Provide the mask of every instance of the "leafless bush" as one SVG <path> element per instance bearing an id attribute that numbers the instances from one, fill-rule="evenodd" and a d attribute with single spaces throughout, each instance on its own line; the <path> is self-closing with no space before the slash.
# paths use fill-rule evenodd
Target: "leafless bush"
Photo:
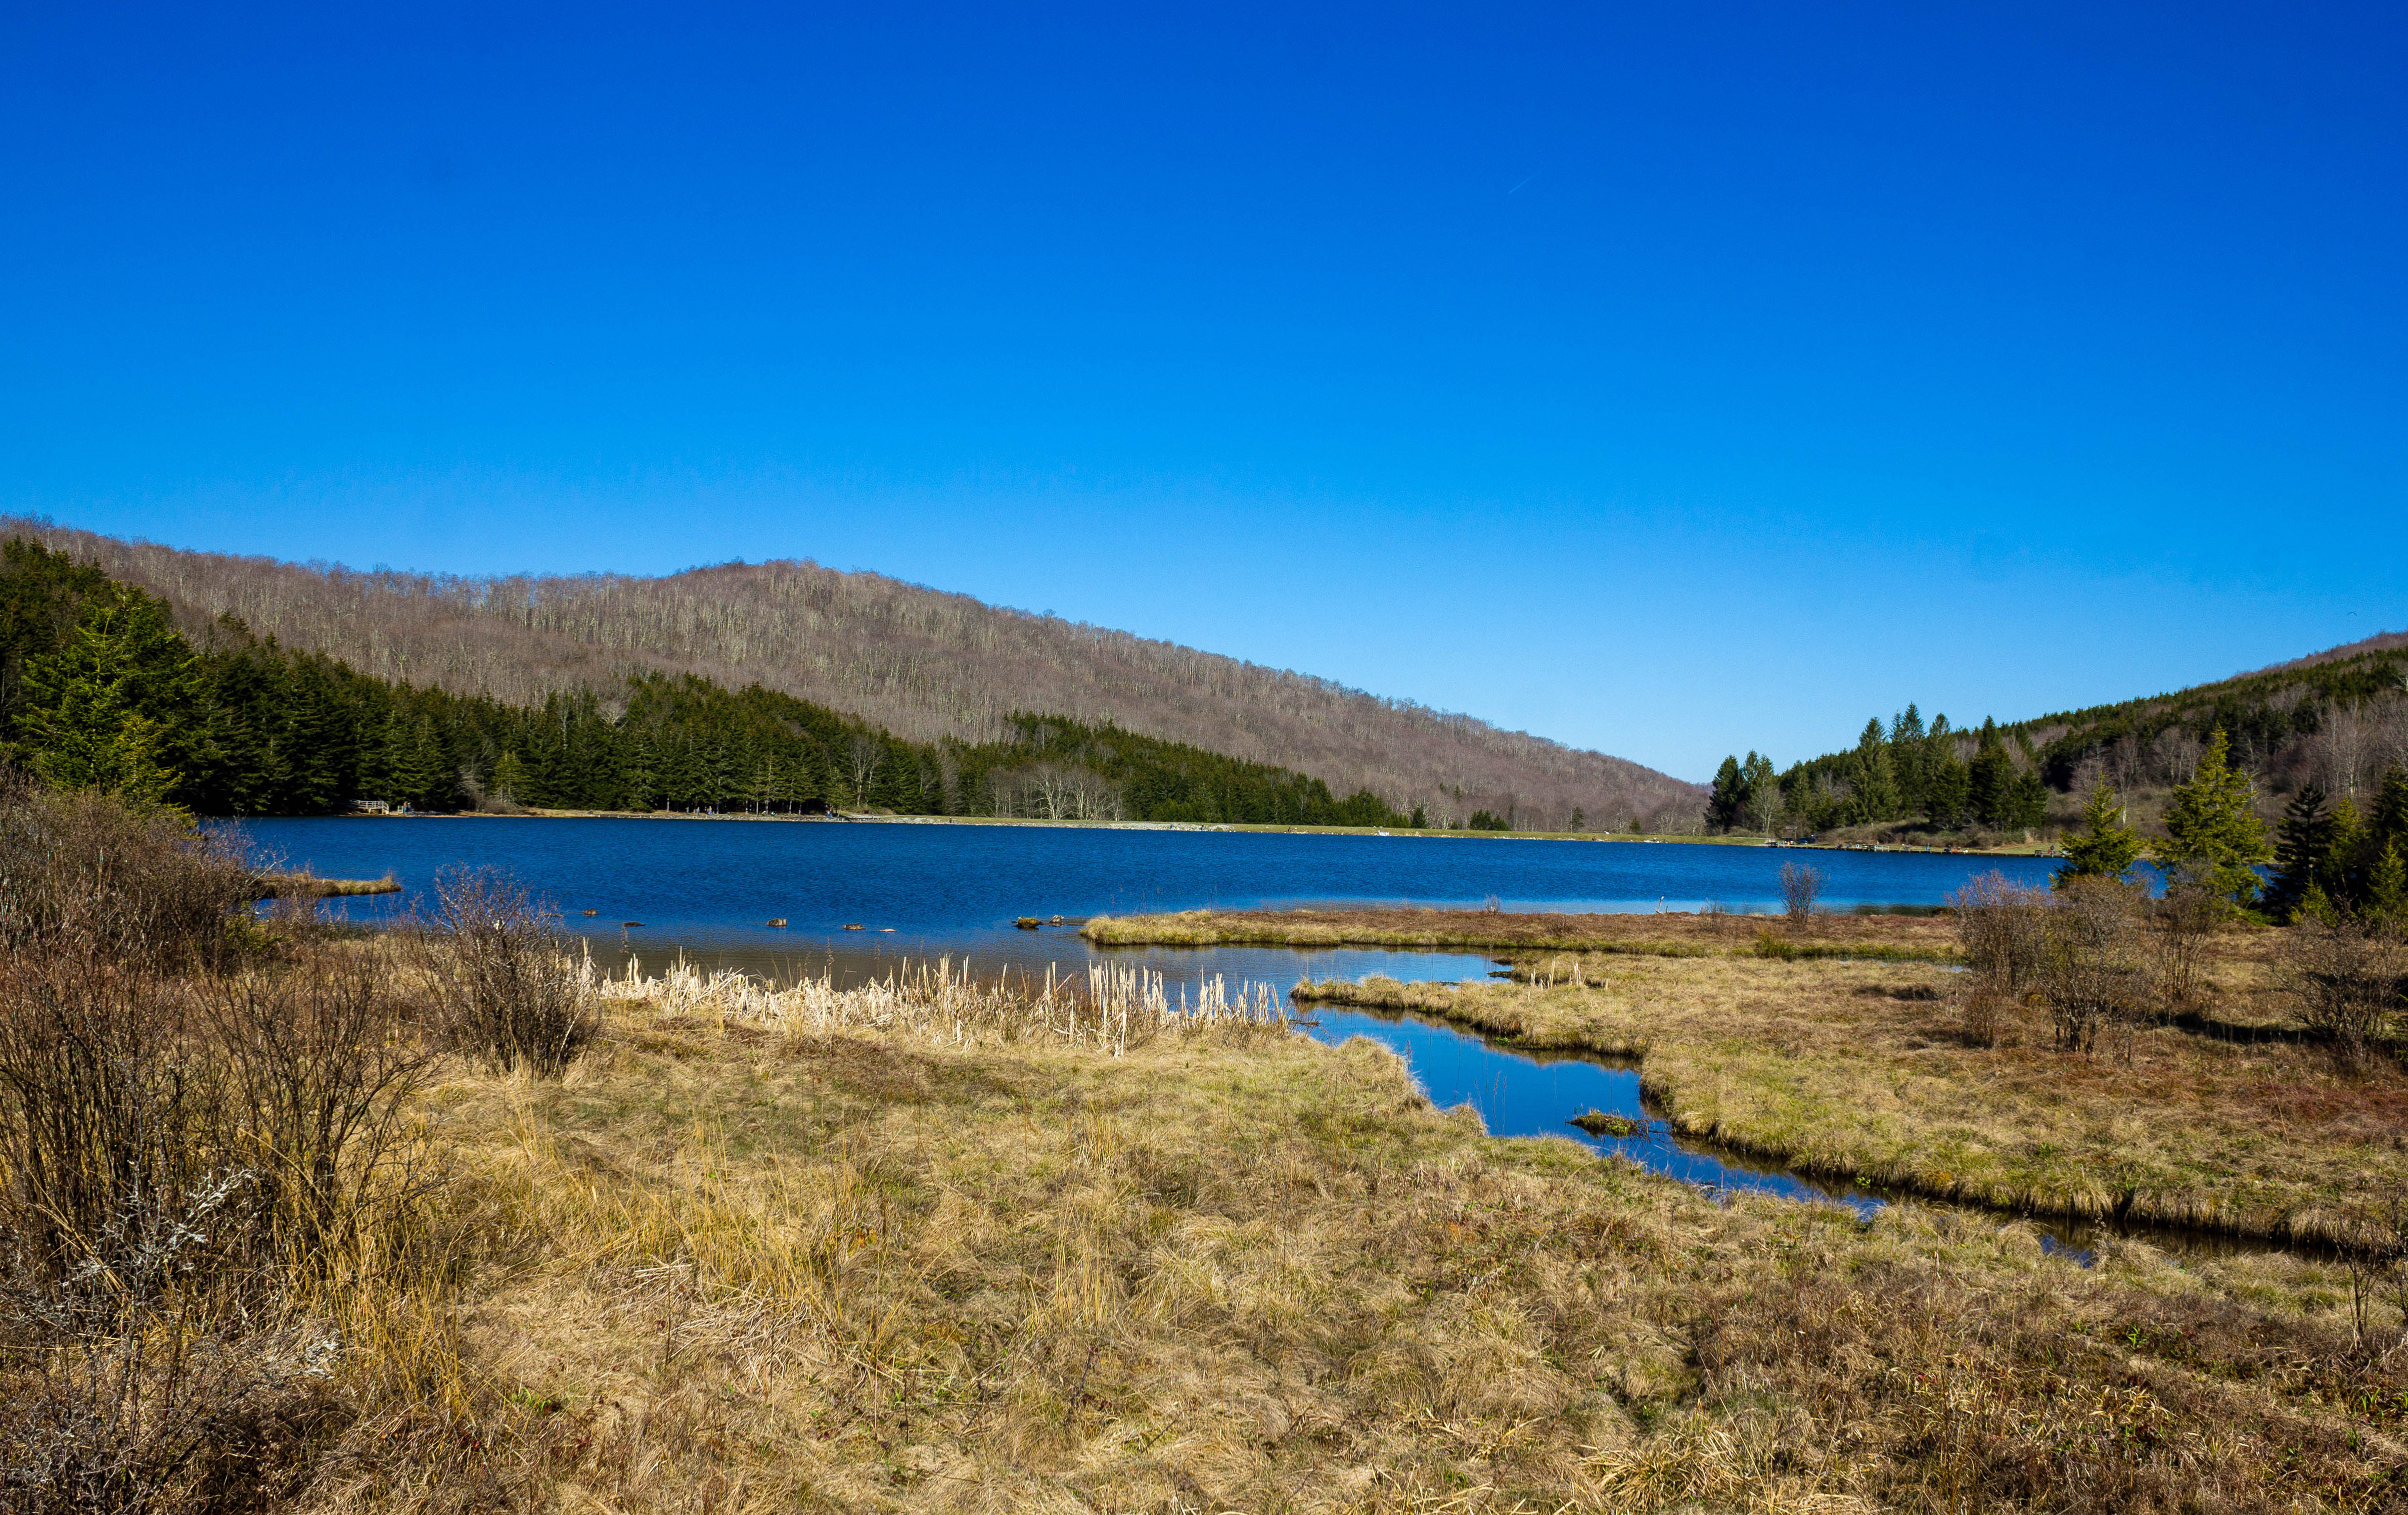
<path id="1" fill-rule="evenodd" d="M 1971 976 L 1958 996 L 1962 1033 L 1971 1045 L 1987 1048 L 1996 1046 L 2011 1005 L 1998 984 L 1985 978 Z"/>
<path id="2" fill-rule="evenodd" d="M 2403 977 L 2408 977 L 2408 953 L 2398 936 L 2345 915 L 2329 923 L 2310 919 L 2286 930 L 2277 954 L 2277 982 L 2292 1000 L 2305 1027 L 2329 1038 L 2335 1060 L 2345 1068 L 2358 1068 L 2383 1036 L 2387 1021 L 2401 1007 Z"/>
<path id="3" fill-rule="evenodd" d="M 136 813 L 103 796 L 48 793 L 11 774 L 0 779 L 0 951 L 89 954 L 102 961 L 159 970 L 221 964 L 246 940 L 238 926 L 255 884 L 236 837 L 197 831 L 173 815 Z"/>
<path id="4" fill-rule="evenodd" d="M 425 1065 L 374 957 L 302 938 L 266 954 L 246 928 L 249 877 L 232 851 L 180 827 L 94 799 L 16 792 L 0 808 L 8 929 L 0 935 L 0 1510 L 257 1510 L 293 1491 L 346 1410 L 330 1375 L 349 1338 L 326 1322 L 364 1320 L 362 1302 L 414 1287 L 424 1265 L 426 1155 L 408 1141 L 401 1107 Z"/>
<path id="5" fill-rule="evenodd" d="M 1817 900 L 1826 888 L 1827 877 L 1824 871 L 1816 866 L 1784 863 L 1780 869 L 1780 880 L 1786 916 L 1794 922 L 1804 922 L 1813 913 Z"/>
<path id="6" fill-rule="evenodd" d="M 1960 941 L 1968 960 L 1969 980 L 1961 998 L 1965 1035 L 1981 1046 L 1994 1045 L 2005 1015 L 2031 993 L 2044 955 L 2044 922 L 2050 905 L 2048 890 L 2014 883 L 1996 870 L 1976 876 L 1949 898 L 1956 913 Z"/>
<path id="7" fill-rule="evenodd" d="M 2203 997 L 2202 969 L 2208 943 L 2223 914 L 2219 902 L 2210 890 L 2199 882 L 2179 878 L 2150 908 L 2151 940 L 2158 984 L 2166 1009 L 2177 1013 L 2197 1008 Z"/>
<path id="8" fill-rule="evenodd" d="M 437 875 L 433 916 L 421 923 L 418 958 L 440 1034 L 452 1047 L 501 1072 L 523 1066 L 538 1077 L 558 1076 L 581 1051 L 599 1030 L 584 978 L 567 956 L 566 936 L 523 887 L 497 870 L 455 868 Z"/>
<path id="9" fill-rule="evenodd" d="M 2145 900 L 2141 890 L 2110 879 L 2070 879 L 2043 914 L 2042 949 L 2038 981 L 2049 1003 L 2058 1047 L 2078 1052 L 2089 1053 L 2102 1026 L 2120 1026 L 2128 1032 L 2149 1014 L 2155 1003 L 2155 974 L 2143 925 Z"/>
<path id="10" fill-rule="evenodd" d="M 11 1399 L 0 1413 L 0 1508 L 27 1515 L 150 1515 L 153 1512 L 245 1512 L 269 1508 L 298 1493 L 329 1433 L 347 1417 L 330 1380 L 333 1337 L 193 1328 L 179 1321 L 161 1330 L 126 1332 L 104 1340 L 70 1340 L 30 1354 L 30 1366 L 13 1376 Z"/>

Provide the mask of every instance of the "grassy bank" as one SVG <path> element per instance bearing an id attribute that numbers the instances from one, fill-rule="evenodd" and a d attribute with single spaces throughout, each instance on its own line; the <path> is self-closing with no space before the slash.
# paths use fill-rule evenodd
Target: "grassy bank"
<path id="1" fill-rule="evenodd" d="M 1567 952 L 1688 958 L 1781 953 L 1795 957 L 1872 957 L 1944 963 L 1956 955 L 1955 928 L 1942 919 L 1903 917 L 1819 916 L 1809 933 L 1778 930 L 1772 918 L 1681 913 L 1541 913 L 1403 908 L 1347 908 L 1281 911 L 1192 911 L 1127 917 L 1096 917 L 1085 923 L 1081 934 L 1097 945 L 1366 947 Z"/>
<path id="2" fill-rule="evenodd" d="M 840 990 L 824 979 L 774 990 L 734 975 L 608 981 L 561 953 L 555 917 L 498 875 L 450 874 L 409 931 L 368 938 L 319 931 L 306 909 L 252 915 L 250 868 L 214 838 L 88 797 L 0 796 L 0 1508 L 37 1515 L 369 1511 L 1219 1510 L 1367 1511 L 2387 1509 L 2408 1496 L 2408 1366 L 2398 1268 L 2272 1253 L 2173 1264 L 2144 1245 L 2108 1241 L 2092 1270 L 2043 1252 L 2028 1225 L 1899 1205 L 1864 1226 L 1845 1210 L 1705 1195 L 1561 1140 L 1491 1141 L 1469 1112 L 1431 1110 L 1398 1058 L 1364 1040 L 1332 1050 L 1295 1034 L 1266 988 L 1171 1009 L 1158 979 L 1104 966 L 1061 992 L 980 982 L 949 966 Z M 1531 994 L 1589 993 L 1586 969 L 1808 971 L 1798 960 L 1590 956 L 1530 962 Z"/>
<path id="3" fill-rule="evenodd" d="M 1056 1033 L 965 1044 L 939 1015 L 880 1032 L 692 992 L 617 1007 L 601 1047 L 557 1086 L 459 1072 L 430 1097 L 498 1242 L 479 1284 L 466 1341 L 494 1407 L 480 1473 L 523 1503 L 556 1508 L 1510 1510 L 1513 1509 L 2140 1508 L 2183 1504 L 2372 1506 L 2401 1489 L 2406 1381 L 2351 1345 L 2338 1270 L 2279 1255 L 2175 1267 L 2140 1246 L 2112 1251 L 2094 1273 L 2042 1255 L 2029 1233 L 1905 1208 L 1862 1231 L 1843 1213 L 1751 1200 L 1727 1207 L 1561 1142 L 1491 1142 L 1464 1116 L 1427 1109 L 1398 1060 L 1365 1042 L 1332 1050 L 1275 1030 L 1240 1026 L 1076 1047 Z"/>
<path id="4" fill-rule="evenodd" d="M 1992 1046 L 1967 1036 L 1957 994 L 1964 977 L 1929 963 L 1875 960 L 1870 946 L 1933 950 L 1950 928 L 1947 922 L 1874 918 L 1817 922 L 1808 934 L 1772 928 L 1752 945 L 1704 957 L 1563 950 L 1523 957 L 1516 982 L 1485 984 L 1326 983 L 1298 992 L 1320 1002 L 1427 1013 L 1537 1047 L 1588 1050 L 1639 1059 L 1643 1085 L 1679 1129 L 1780 1161 L 1801 1172 L 1993 1207 L 2095 1218 L 2120 1215 L 2281 1238 L 2347 1235 L 2368 1196 L 2408 1191 L 2408 1080 L 2387 1064 L 2344 1075 L 2320 1046 L 2298 1039 L 2269 982 L 2270 933 L 2229 930 L 2214 937 L 2205 973 L 2206 1009 L 2179 1024 L 2152 1024 L 2084 1057 L 2056 1049 L 2044 1010 L 2009 1006 Z M 1729 927 L 1693 918 L 1673 945 L 1733 935 Z"/>

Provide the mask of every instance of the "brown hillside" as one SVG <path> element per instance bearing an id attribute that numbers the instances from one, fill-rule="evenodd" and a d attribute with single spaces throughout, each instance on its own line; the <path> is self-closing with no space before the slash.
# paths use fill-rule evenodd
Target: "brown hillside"
<path id="1" fill-rule="evenodd" d="M 1560 827 L 1578 807 L 1594 825 L 1622 825 L 1637 815 L 1655 830 L 1695 827 L 1700 790 L 1642 765 L 1312 678 L 1119 632 L 1001 607 L 868 573 L 838 572 L 804 561 L 725 565 L 656 578 L 609 575 L 466 579 L 194 552 L 19 519 L 0 526 L 96 561 L 110 574 L 160 593 L 196 630 L 226 612 L 289 645 L 323 650 L 369 674 L 524 703 L 580 683 L 605 689 L 636 671 L 691 672 L 739 687 L 751 681 L 865 718 L 912 739 L 992 740 L 1014 710 L 1066 714 L 1319 776 L 1339 794 L 1368 787 L 1401 808 L 1421 803 L 1439 824 L 1485 808 L 1533 827 Z"/>

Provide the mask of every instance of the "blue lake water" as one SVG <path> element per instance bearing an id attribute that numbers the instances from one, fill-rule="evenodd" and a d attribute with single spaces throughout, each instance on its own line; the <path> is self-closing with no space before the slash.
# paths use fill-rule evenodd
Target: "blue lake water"
<path id="1" fill-rule="evenodd" d="M 775 978 L 832 970 L 841 982 L 882 972 L 899 959 L 968 958 L 977 969 L 1081 975 L 1096 957 L 1160 971 L 1174 987 L 1214 977 L 1268 981 L 1283 993 L 1303 979 L 1356 978 L 1374 972 L 1411 981 L 1456 981 L 1486 976 L 1493 960 L 1480 953 L 1259 948 L 1091 949 L 1072 927 L 1091 914 L 1330 903 L 1475 907 L 1493 897 L 1507 910 L 1775 909 L 1783 863 L 1810 863 L 1827 872 L 1826 907 L 1939 905 L 1975 874 L 1996 868 L 2020 882 L 2042 882 L 2055 865 L 2037 859 L 1403 835 L 1388 837 L 1086 828 L 727 820 L 408 818 L 257 821 L 243 827 L 265 857 L 330 878 L 396 877 L 404 893 L 328 902 L 328 909 L 362 922 L 389 918 L 428 889 L 439 868 L 460 865 L 501 866 L 555 906 L 603 962 L 666 963 L 673 954 Z M 1429 1021 L 1313 1007 L 1304 1029 L 1327 1043 L 1365 1035 L 1400 1052 L 1438 1106 L 1473 1105 L 1495 1136 L 1567 1137 L 1710 1189 L 1765 1192 L 1875 1210 L 1879 1197 L 1825 1186 L 1676 1137 L 1642 1108 L 1637 1072 L 1601 1059 L 1531 1055 Z M 1591 1136 L 1568 1122 L 1591 1108 L 1641 1122 L 1630 1137 Z M 1065 922 L 1032 933 L 1011 923 L 1024 915 Z"/>
<path id="2" fill-rule="evenodd" d="M 423 892 L 439 867 L 464 863 L 502 866 L 563 909 L 567 924 L 603 949 L 818 961 L 826 954 L 952 952 L 996 962 L 1086 962 L 1087 949 L 1068 931 L 1019 932 L 1012 920 L 1218 907 L 1242 908 L 1337 901 L 1473 908 L 1494 896 L 1506 910 L 1694 910 L 1714 901 L 1733 909 L 1774 909 L 1783 863 L 1809 862 L 1828 874 L 1824 906 L 1939 905 L 1973 875 L 1995 867 L 2020 881 L 2042 882 L 2055 865 L 2037 859 L 1403 834 L 1389 837 L 1163 830 L 735 820 L 413 818 L 255 821 L 244 827 L 262 851 L 328 877 L 396 877 L 409 894 Z M 1330 976 L 1331 954 L 1268 953 L 1260 977 Z M 395 908 L 391 896 L 336 903 L 364 920 Z M 1459 978 L 1468 960 L 1455 953 L 1447 959 L 1404 976 Z"/>

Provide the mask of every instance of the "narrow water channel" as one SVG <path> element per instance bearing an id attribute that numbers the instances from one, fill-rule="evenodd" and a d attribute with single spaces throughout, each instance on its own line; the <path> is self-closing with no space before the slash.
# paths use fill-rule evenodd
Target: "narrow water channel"
<path id="1" fill-rule="evenodd" d="M 1440 1108 L 1469 1106 L 1478 1112 L 1490 1135 L 1501 1137 L 1555 1136 L 1570 1139 L 1713 1193 L 1758 1193 L 1802 1202 L 1841 1205 L 1868 1221 L 1893 1201 L 1892 1196 L 1853 1186 L 1823 1183 L 1674 1131 L 1669 1122 L 1646 1108 L 1636 1065 L 1598 1055 L 1516 1048 L 1440 1020 L 1413 1014 L 1306 1005 L 1297 1023 L 1306 1034 L 1331 1047 L 1363 1036 L 1403 1055 L 1425 1093 Z M 2179 1256 L 2204 1256 L 2281 1250 L 2277 1243 L 2164 1226 L 2130 1223 L 2119 1228 L 2044 1216 L 2024 1216 L 2045 1251 L 2065 1254 L 2087 1267 L 2103 1235 L 2134 1236 Z M 1591 1109 L 1628 1123 L 1629 1135 L 1593 1134 L 1570 1122 Z M 1982 1214 L 2003 1222 L 2007 1215 L 1977 1207 L 1917 1198 L 1916 1203 Z"/>

